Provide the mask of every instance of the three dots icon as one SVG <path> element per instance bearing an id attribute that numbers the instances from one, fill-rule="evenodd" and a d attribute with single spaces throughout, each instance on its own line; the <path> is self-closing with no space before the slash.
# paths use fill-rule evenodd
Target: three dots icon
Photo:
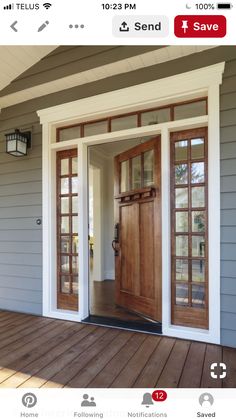
<path id="1" fill-rule="evenodd" d="M 76 29 L 84 29 L 85 27 L 85 25 L 83 24 L 79 25 L 79 24 L 72 25 L 74 24 L 70 24 L 69 27 L 71 29 L 75 28 Z"/>

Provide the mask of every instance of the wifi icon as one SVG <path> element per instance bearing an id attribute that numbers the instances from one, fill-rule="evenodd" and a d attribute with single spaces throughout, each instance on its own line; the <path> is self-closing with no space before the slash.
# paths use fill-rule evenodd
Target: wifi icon
<path id="1" fill-rule="evenodd" d="M 47 9 L 48 9 L 53 5 L 50 3 L 44 3 L 43 6 Z"/>

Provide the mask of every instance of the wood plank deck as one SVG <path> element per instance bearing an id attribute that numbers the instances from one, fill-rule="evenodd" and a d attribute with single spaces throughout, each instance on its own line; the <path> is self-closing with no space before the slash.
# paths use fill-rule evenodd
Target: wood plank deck
<path id="1" fill-rule="evenodd" d="M 0 388 L 48 388 L 71 388 L 118 388 L 133 387 L 140 388 L 169 387 L 194 388 L 203 387 L 210 388 L 219 387 L 236 388 L 236 349 L 208 344 L 127 331 L 52 319 L 23 314 L 0 311 Z M 210 366 L 212 362 L 225 362 L 227 366 L 227 377 L 223 380 L 215 380 L 210 377 Z"/>

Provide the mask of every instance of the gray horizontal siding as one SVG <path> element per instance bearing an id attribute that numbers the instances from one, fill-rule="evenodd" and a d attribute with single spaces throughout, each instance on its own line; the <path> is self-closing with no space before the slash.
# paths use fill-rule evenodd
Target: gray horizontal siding
<path id="1" fill-rule="evenodd" d="M 236 150 L 236 48 L 223 46 L 165 63 L 118 75 L 52 94 L 4 109 L 0 115 L 0 277 L 0 308 L 37 313 L 41 311 L 41 283 L 42 279 L 41 228 L 36 225 L 35 221 L 41 214 L 41 130 L 36 112 L 37 110 L 86 97 L 177 74 L 220 62 L 226 61 L 220 100 L 221 112 L 220 118 L 221 124 L 221 327 L 221 340 L 223 344 L 236 347 L 235 317 L 236 313 Z M 3 91 L 1 95 L 62 77 L 142 53 L 157 47 L 60 47 L 22 75 Z M 5 154 L 4 134 L 16 126 L 27 129 L 33 126 L 33 146 L 28 156 L 21 159 L 15 159 Z M 23 302 L 21 290 L 29 293 L 23 293 L 29 300 Z"/>
<path id="2" fill-rule="evenodd" d="M 42 218 L 42 143 L 41 128 L 38 123 L 35 111 L 32 119 L 32 113 L 11 119 L 6 113 L 5 119 L 2 118 L 0 125 L 0 305 L 2 309 L 38 314 L 42 314 L 42 228 L 36 224 L 37 218 Z M 5 153 L 5 134 L 17 126 L 22 129 L 32 129 L 32 149 L 28 151 L 28 156 L 20 158 L 15 158 Z M 37 121 L 36 125 L 32 126 L 32 121 Z"/>
<path id="3" fill-rule="evenodd" d="M 230 60 L 226 65 L 221 92 L 221 113 L 220 117 L 221 125 L 221 338 L 222 344 L 236 347 L 236 60 Z"/>

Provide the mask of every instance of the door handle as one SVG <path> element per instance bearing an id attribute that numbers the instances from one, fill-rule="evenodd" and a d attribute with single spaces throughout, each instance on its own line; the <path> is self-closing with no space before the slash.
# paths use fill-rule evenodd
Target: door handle
<path id="1" fill-rule="evenodd" d="M 117 249 L 117 245 L 120 243 L 118 241 L 114 239 L 112 242 L 112 247 L 114 251 L 114 255 L 117 256 L 119 256 L 119 250 Z"/>
<path id="2" fill-rule="evenodd" d="M 119 255 L 119 250 L 117 249 L 117 245 L 119 245 L 119 223 L 116 223 L 114 227 L 114 240 L 112 242 L 112 247 L 114 251 L 116 257 L 117 256 Z"/>

